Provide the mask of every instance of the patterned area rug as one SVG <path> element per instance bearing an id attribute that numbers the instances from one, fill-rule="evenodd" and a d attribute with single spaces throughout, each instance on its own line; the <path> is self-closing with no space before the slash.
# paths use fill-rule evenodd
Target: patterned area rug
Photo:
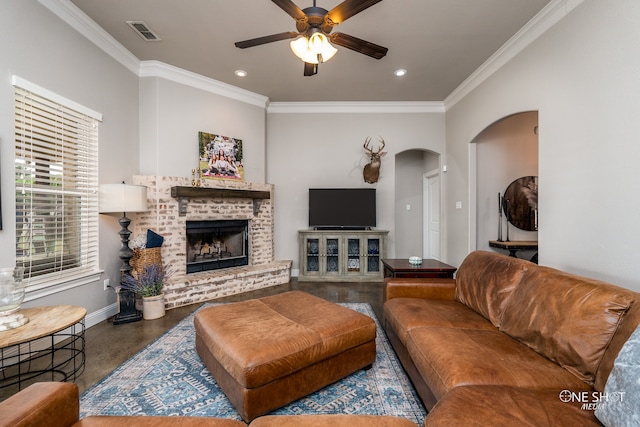
<path id="1" fill-rule="evenodd" d="M 163 335 L 89 389 L 81 397 L 81 418 L 91 415 L 167 415 L 220 417 L 241 420 L 240 416 L 225 396 L 199 358 L 195 350 L 195 333 L 192 313 Z M 377 357 L 372 369 L 366 371 L 360 370 L 344 379 L 275 411 L 271 414 L 367 414 L 400 416 L 422 425 L 426 412 L 387 339 L 370 305 L 350 303 L 342 305 L 367 315 L 375 320 L 377 327 Z"/>

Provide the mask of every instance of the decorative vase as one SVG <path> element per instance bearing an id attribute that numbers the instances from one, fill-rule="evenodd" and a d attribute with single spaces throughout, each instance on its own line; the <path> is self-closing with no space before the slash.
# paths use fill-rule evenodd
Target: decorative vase
<path id="1" fill-rule="evenodd" d="M 11 329 L 24 325 L 28 322 L 28 318 L 22 314 L 17 313 L 23 301 L 25 293 L 25 289 L 23 281 L 24 267 L 17 267 L 15 268 L 0 268 L 0 331 Z"/>
<path id="2" fill-rule="evenodd" d="M 164 294 L 160 294 L 160 295 L 148 297 L 143 297 L 143 319 L 147 320 L 151 320 L 160 318 L 165 315 Z"/>

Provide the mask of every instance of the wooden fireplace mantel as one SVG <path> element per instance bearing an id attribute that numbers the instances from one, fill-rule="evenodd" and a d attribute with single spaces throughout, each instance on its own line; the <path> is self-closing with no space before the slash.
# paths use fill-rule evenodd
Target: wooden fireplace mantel
<path id="1" fill-rule="evenodd" d="M 259 200 L 264 199 L 270 199 L 271 196 L 270 191 L 259 190 L 239 189 L 212 188 L 202 187 L 179 186 L 173 186 L 171 189 L 171 196 L 178 199 L 179 203 L 179 216 L 185 216 L 187 212 L 188 199 L 193 198 L 246 198 L 253 199 L 254 209 L 254 216 L 259 208 Z"/>
<path id="2" fill-rule="evenodd" d="M 217 188 L 197 187 L 175 186 L 171 188 L 171 196 L 175 198 L 185 197 L 190 198 L 204 198 L 227 197 L 241 198 L 262 199 L 270 199 L 270 191 L 238 189 L 225 189 Z"/>

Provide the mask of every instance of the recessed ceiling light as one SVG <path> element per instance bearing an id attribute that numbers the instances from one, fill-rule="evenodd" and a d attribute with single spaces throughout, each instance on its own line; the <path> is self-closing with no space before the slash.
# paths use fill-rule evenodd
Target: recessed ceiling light
<path id="1" fill-rule="evenodd" d="M 234 72 L 236 76 L 240 77 L 244 77 L 247 76 L 248 73 L 246 71 L 242 70 L 237 70 Z"/>
<path id="2" fill-rule="evenodd" d="M 399 69 L 394 72 L 394 76 L 401 77 L 407 74 L 407 70 L 405 69 Z"/>

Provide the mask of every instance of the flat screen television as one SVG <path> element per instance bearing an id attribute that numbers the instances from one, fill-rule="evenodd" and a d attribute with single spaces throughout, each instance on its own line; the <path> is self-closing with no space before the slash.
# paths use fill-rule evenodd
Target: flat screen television
<path id="1" fill-rule="evenodd" d="M 376 190 L 368 188 L 314 188 L 309 190 L 309 226 L 316 229 L 364 229 L 376 227 Z"/>

